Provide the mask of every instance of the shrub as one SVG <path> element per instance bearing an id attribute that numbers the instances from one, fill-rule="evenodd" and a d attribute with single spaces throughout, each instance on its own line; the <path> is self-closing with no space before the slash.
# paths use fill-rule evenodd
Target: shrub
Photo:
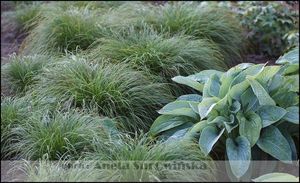
<path id="1" fill-rule="evenodd" d="M 113 118 L 117 117 L 123 122 L 122 125 L 130 129 L 135 128 L 147 128 L 155 117 L 155 110 L 160 106 L 169 101 L 170 97 L 167 87 L 163 84 L 153 83 L 139 72 L 131 70 L 128 66 L 121 64 L 115 65 L 103 62 L 96 64 L 89 63 L 83 59 L 76 60 L 79 57 L 74 57 L 75 60 L 67 60 L 59 62 L 54 67 L 50 68 L 38 76 L 39 81 L 32 91 L 36 96 L 36 100 L 42 100 L 47 99 L 56 103 L 70 105 L 74 107 L 94 106 L 97 107 L 99 114 Z M 126 120 L 130 119 L 133 121 Z"/>
<path id="2" fill-rule="evenodd" d="M 297 151 L 292 136 L 299 136 L 299 94 L 299 58 L 299 54 L 292 53 L 288 53 L 281 59 L 280 63 L 287 62 L 283 60 L 294 60 L 292 65 L 288 64 L 283 66 L 266 66 L 266 64 L 260 64 L 256 65 L 247 63 L 240 64 L 232 68 L 225 73 L 213 70 L 206 70 L 196 74 L 187 77 L 179 76 L 173 78 L 174 81 L 194 88 L 203 93 L 202 96 L 197 94 L 182 96 L 176 101 L 168 104 L 158 112 L 163 115 L 156 119 L 149 132 L 153 135 L 157 135 L 166 133 L 170 135 L 170 130 L 174 133 L 172 137 L 199 138 L 199 144 L 201 149 L 206 155 L 210 153 L 216 143 L 219 142 L 219 151 L 226 151 L 226 155 L 229 160 L 232 173 L 238 178 L 242 177 L 249 168 L 251 158 L 258 159 L 262 157 L 251 156 L 251 149 L 257 149 L 260 156 L 264 152 L 281 161 L 290 161 L 297 158 Z"/>
<path id="3" fill-rule="evenodd" d="M 60 53 L 66 50 L 70 51 L 74 51 L 78 49 L 86 49 L 102 34 L 100 29 L 98 28 L 97 21 L 98 17 L 96 16 L 95 12 L 86 8 L 77 8 L 73 7 L 66 10 L 59 8 L 55 10 L 50 8 L 44 16 L 46 16 L 39 22 L 38 26 L 33 29 L 29 35 L 22 44 L 22 49 L 23 53 Z"/>
<path id="4" fill-rule="evenodd" d="M 19 56 L 13 55 L 10 58 L 9 63 L 5 64 L 2 69 L 4 78 L 8 83 L 11 89 L 16 93 L 23 93 L 28 90 L 35 81 L 34 76 L 38 75 L 41 71 L 42 69 L 49 61 L 55 59 L 44 55 Z"/>
<path id="5" fill-rule="evenodd" d="M 13 151 L 17 153 L 19 157 L 31 160 L 36 160 L 46 155 L 51 160 L 56 160 L 61 158 L 70 156 L 73 158 L 78 158 L 82 152 L 91 150 L 92 145 L 96 138 L 105 137 L 108 129 L 107 124 L 105 127 L 103 120 L 98 117 L 93 117 L 89 115 L 85 115 L 72 110 L 68 112 L 62 113 L 58 111 L 52 112 L 42 111 L 33 113 L 26 121 L 26 122 L 12 129 L 12 134 L 16 136 L 17 142 L 12 145 Z M 105 123 L 114 123 L 109 121 Z"/>
<path id="6" fill-rule="evenodd" d="M 11 130 L 18 125 L 23 124 L 26 119 L 30 116 L 31 111 L 28 104 L 25 99 L 19 98 L 18 98 L 5 97 L 1 98 L 1 159 L 10 159 L 13 154 L 10 148 L 13 143 L 14 143 L 14 139 Z"/>
<path id="7" fill-rule="evenodd" d="M 100 44 L 96 49 L 90 51 L 93 58 L 104 57 L 109 59 L 115 63 L 124 62 L 129 64 L 134 69 L 150 73 L 157 76 L 159 75 L 168 78 L 181 74 L 190 74 L 198 70 L 208 69 L 213 68 L 217 70 L 223 70 L 227 68 L 227 66 L 217 48 L 214 44 L 207 40 L 190 40 L 190 37 L 182 35 L 169 38 L 165 38 L 151 29 L 151 28 L 145 25 L 139 29 L 132 27 L 125 28 L 121 31 L 113 31 L 112 36 L 103 38 L 99 40 Z"/>
<path id="8" fill-rule="evenodd" d="M 238 10 L 237 12 L 239 16 L 241 21 L 241 25 L 247 29 L 248 31 L 247 37 L 251 43 L 254 50 L 256 54 L 264 54 L 268 55 L 272 57 L 277 57 L 281 55 L 284 51 L 288 45 L 288 40 L 286 40 L 284 36 L 292 30 L 298 30 L 299 24 L 299 13 L 298 13 L 287 6 L 283 5 L 278 2 L 239 2 L 237 6 Z"/>
<path id="9" fill-rule="evenodd" d="M 200 171 L 187 171 L 171 169 L 163 169 L 159 170 L 158 167 L 146 169 L 139 169 L 132 167 L 133 164 L 129 165 L 127 169 L 118 168 L 116 169 L 103 169 L 99 175 L 100 181 L 178 181 L 183 180 L 188 181 L 203 180 L 208 181 L 215 180 L 214 163 L 207 161 L 211 159 L 203 156 L 203 155 L 197 146 L 197 144 L 186 141 L 177 141 L 177 143 L 171 143 L 173 142 L 166 143 L 158 142 L 156 143 L 148 138 L 146 134 L 136 135 L 133 137 L 123 134 L 119 134 L 117 140 L 103 141 L 95 144 L 94 148 L 95 148 L 94 152 L 86 154 L 86 160 L 92 160 L 98 162 L 112 162 L 116 163 L 123 162 L 129 162 L 138 164 L 140 166 L 147 165 L 147 163 L 163 163 L 167 161 L 173 162 L 174 161 L 202 161 L 207 167 L 207 169 Z"/>
<path id="10" fill-rule="evenodd" d="M 232 66 L 236 63 L 240 62 L 241 58 L 242 45 L 243 41 L 241 34 L 241 29 L 239 26 L 238 22 L 230 12 L 225 9 L 211 6 L 202 6 L 193 2 L 181 2 L 177 3 L 167 3 L 163 6 L 156 8 L 151 12 L 147 14 L 143 17 L 144 21 L 149 24 L 154 26 L 158 31 L 169 33 L 173 35 L 180 33 L 183 33 L 200 39 L 205 38 L 211 39 L 220 49 L 225 58 L 226 63 Z"/>

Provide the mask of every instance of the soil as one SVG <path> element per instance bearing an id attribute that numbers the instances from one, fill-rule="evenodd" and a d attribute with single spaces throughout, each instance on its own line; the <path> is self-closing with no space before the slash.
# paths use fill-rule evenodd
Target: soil
<path id="1" fill-rule="evenodd" d="M 15 51 L 17 54 L 19 46 L 25 37 L 25 36 L 19 29 L 19 28 L 16 22 L 11 18 L 10 14 L 11 14 L 13 9 L 13 5 L 11 2 L 7 1 L 1 1 L 1 67 L 8 62 L 9 55 L 14 53 Z M 1 75 L 1 96 L 10 96 L 12 95 L 4 79 L 2 73 Z"/>

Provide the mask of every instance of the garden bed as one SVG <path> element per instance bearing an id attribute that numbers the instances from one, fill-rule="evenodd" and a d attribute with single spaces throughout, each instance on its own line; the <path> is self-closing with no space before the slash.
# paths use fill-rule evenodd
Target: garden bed
<path id="1" fill-rule="evenodd" d="M 17 178 L 27 181 L 197 181 L 224 181 L 299 180 L 298 168 L 299 152 L 299 15 L 298 2 L 151 2 L 85 1 L 63 2 L 1 2 L 1 168 L 1 172 L 10 172 L 1 174 L 1 180 Z M 180 165 L 194 169 L 183 170 L 175 168 Z M 6 164 L 9 160 L 16 164 Z"/>

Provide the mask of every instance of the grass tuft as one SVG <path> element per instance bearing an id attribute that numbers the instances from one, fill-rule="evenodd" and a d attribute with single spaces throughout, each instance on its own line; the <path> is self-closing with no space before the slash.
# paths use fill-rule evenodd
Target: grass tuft
<path id="1" fill-rule="evenodd" d="M 97 58 L 102 57 L 110 59 L 111 62 L 118 63 L 122 62 L 127 63 L 134 69 L 155 75 L 159 75 L 165 78 L 171 78 L 177 75 L 188 75 L 200 70 L 210 69 L 213 68 L 217 70 L 223 70 L 227 68 L 227 66 L 218 50 L 216 46 L 208 40 L 203 39 L 193 40 L 189 36 L 179 35 L 169 38 L 165 38 L 163 34 L 159 34 L 146 25 L 143 25 L 143 27 L 139 29 L 132 27 L 125 28 L 121 31 L 112 31 L 112 35 L 110 37 L 106 37 L 99 40 L 99 46 L 93 50 L 89 50 L 92 58 Z"/>
<path id="2" fill-rule="evenodd" d="M 4 79 L 8 82 L 8 84 L 13 91 L 15 93 L 20 94 L 18 93 L 23 93 L 29 89 L 35 82 L 34 76 L 38 75 L 42 70 L 43 67 L 48 63 L 54 59 L 53 57 L 51 58 L 48 56 L 42 55 L 20 56 L 15 55 L 11 55 L 9 63 L 3 66 L 2 70 Z"/>
<path id="3" fill-rule="evenodd" d="M 54 53 L 58 54 L 66 52 L 64 50 L 71 51 L 82 50 L 86 49 L 102 34 L 99 28 L 97 23 L 98 17 L 95 12 L 87 8 L 78 8 L 74 7 L 66 10 L 61 8 L 57 8 L 56 10 L 48 10 L 45 14 L 43 19 L 37 21 L 40 21 L 37 27 L 34 28 L 29 35 L 22 44 L 22 53 Z"/>
<path id="4" fill-rule="evenodd" d="M 127 65 L 121 64 L 113 65 L 104 61 L 98 64 L 92 64 L 83 59 L 76 59 L 74 56 L 74 60 L 69 59 L 59 62 L 54 66 L 46 70 L 36 78 L 39 80 L 33 89 L 33 93 L 35 93 L 37 100 L 41 101 L 47 99 L 51 100 L 55 103 L 66 104 L 75 107 L 93 106 L 97 108 L 100 115 L 106 116 L 112 118 L 118 117 L 123 123 L 124 127 L 131 129 L 142 128 L 147 129 L 151 124 L 157 115 L 156 111 L 171 99 L 169 92 L 165 84 L 153 83 L 140 72 L 131 70 Z"/>
<path id="5" fill-rule="evenodd" d="M 105 161 L 118 163 L 119 162 L 133 162 L 140 166 L 146 163 L 162 163 L 167 161 L 171 162 L 178 161 L 190 161 L 199 162 L 201 161 L 207 165 L 207 169 L 202 171 L 187 171 L 172 169 L 159 169 L 154 167 L 147 169 L 137 169 L 133 166 L 126 169 L 118 169 L 110 170 L 104 169 L 100 177 L 102 181 L 176 181 L 196 181 L 204 180 L 202 181 L 214 180 L 214 167 L 213 163 L 208 163 L 209 158 L 205 157 L 196 144 L 189 141 L 179 141 L 167 143 L 159 142 L 155 143 L 147 137 L 147 134 L 136 135 L 133 137 L 128 136 L 130 135 L 120 134 L 118 140 L 101 142 L 95 144 L 95 148 L 94 152 L 86 154 L 87 160 L 92 160 L 97 162 L 101 162 Z"/>
<path id="6" fill-rule="evenodd" d="M 36 160 L 44 156 L 48 156 L 49 160 L 57 160 L 63 157 L 67 157 L 78 158 L 82 152 L 90 150 L 95 139 L 106 134 L 107 131 L 103 128 L 103 120 L 98 117 L 93 117 L 89 115 L 84 115 L 72 110 L 71 111 L 63 113 L 57 111 L 51 112 L 42 111 L 33 113 L 26 121 L 26 122 L 12 129 L 12 134 L 16 136 L 17 142 L 13 144 L 11 148 L 17 154 L 19 158 L 24 158 L 28 160 Z"/>
<path id="7" fill-rule="evenodd" d="M 147 23 L 154 26 L 157 31 L 170 33 L 171 35 L 175 35 L 179 33 L 183 33 L 192 36 L 196 38 L 207 38 L 212 40 L 216 44 L 217 44 L 225 58 L 226 63 L 231 66 L 241 61 L 242 43 L 243 43 L 242 34 L 242 30 L 237 19 L 233 16 L 231 12 L 223 8 L 218 7 L 214 6 L 201 6 L 201 4 L 194 2 L 177 2 L 175 3 L 167 3 L 164 5 L 156 8 L 148 14 L 141 19 Z"/>
<path id="8" fill-rule="evenodd" d="M 14 136 L 12 133 L 12 129 L 18 125 L 25 123 L 25 120 L 29 117 L 31 112 L 30 107 L 27 101 L 22 98 L 18 98 L 4 97 L 2 98 L 1 99 L 1 159 L 8 159 L 10 158 L 14 155 L 11 151 L 11 146 L 14 142 L 15 144 Z"/>

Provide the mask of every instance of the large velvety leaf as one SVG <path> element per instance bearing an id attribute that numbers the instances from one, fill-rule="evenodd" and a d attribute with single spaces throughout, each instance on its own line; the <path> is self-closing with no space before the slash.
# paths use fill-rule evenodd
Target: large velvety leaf
<path id="1" fill-rule="evenodd" d="M 232 172 L 235 176 L 239 178 L 244 175 L 247 171 L 250 165 L 251 153 L 251 149 L 250 144 L 246 137 L 240 136 L 234 140 L 230 138 L 227 138 L 226 143 L 226 150 Z"/>
<path id="2" fill-rule="evenodd" d="M 268 173 L 270 174 L 266 174 L 252 180 L 255 182 L 299 182 L 299 177 L 296 177 L 292 175 L 285 173 Z"/>
<path id="3" fill-rule="evenodd" d="M 282 64 L 286 63 L 295 64 L 299 64 L 299 47 L 297 47 L 295 48 L 282 56 L 275 62 L 278 64 Z"/>
<path id="4" fill-rule="evenodd" d="M 167 139 L 171 140 L 170 137 L 175 138 L 180 138 L 178 139 L 184 138 L 184 133 L 190 129 L 194 124 L 195 123 L 190 122 L 186 122 L 188 123 L 185 123 L 170 129 L 162 132 L 159 135 L 158 140 L 169 140 Z"/>
<path id="5" fill-rule="evenodd" d="M 183 138 L 190 128 L 191 127 L 186 127 L 188 128 L 184 128 L 179 130 L 174 133 L 169 137 L 168 137 L 167 141 L 175 140 L 177 141 Z"/>
<path id="6" fill-rule="evenodd" d="M 257 141 L 257 145 L 265 152 L 269 154 L 275 158 L 282 161 L 291 161 L 291 157 L 292 155 L 290 146 L 288 142 L 285 138 L 277 128 L 271 125 L 262 129 L 262 131 L 259 140 Z"/>
<path id="7" fill-rule="evenodd" d="M 227 94 L 230 87 L 230 85 L 234 78 L 243 70 L 239 69 L 238 69 L 235 67 L 231 68 L 230 70 L 223 74 L 220 80 L 222 84 L 221 84 L 219 93 L 219 97 L 221 98 L 225 96 Z"/>
<path id="8" fill-rule="evenodd" d="M 263 69 L 265 65 L 266 64 L 256 64 L 258 65 L 254 65 L 249 67 L 237 75 L 232 82 L 231 85 L 232 86 L 236 85 L 236 84 L 240 83 L 245 80 L 246 76 L 253 76 L 258 74 L 263 71 Z"/>
<path id="9" fill-rule="evenodd" d="M 284 117 L 287 112 L 286 110 L 280 107 L 276 106 L 271 106 L 267 105 L 265 106 L 261 106 L 258 110 L 257 112 L 262 120 L 262 123 L 263 127 L 266 127 L 278 121 L 282 118 Z"/>
<path id="10" fill-rule="evenodd" d="M 212 149 L 212 148 L 214 145 L 216 143 L 223 133 L 225 129 L 220 130 L 219 131 L 217 127 L 213 126 L 206 126 L 202 131 L 200 136 L 199 143 L 200 149 L 205 153 L 203 154 L 208 155 Z"/>
<path id="11" fill-rule="evenodd" d="M 196 138 L 198 136 L 197 140 L 199 137 L 200 133 L 204 128 L 208 126 L 207 120 L 202 120 L 204 121 L 201 121 L 197 123 L 194 125 L 193 126 L 186 134 L 185 136 L 188 138 Z"/>
<path id="12" fill-rule="evenodd" d="M 250 85 L 249 82 L 245 81 L 244 81 L 240 83 L 235 85 L 229 90 L 229 94 L 231 97 L 232 98 L 236 100 L 240 100 L 240 96 L 248 89 Z"/>
<path id="13" fill-rule="evenodd" d="M 273 78 L 278 71 L 280 70 L 280 66 L 266 66 L 261 73 L 260 73 L 256 76 L 256 80 L 262 84 L 266 84 L 269 80 Z"/>
<path id="14" fill-rule="evenodd" d="M 240 135 L 246 137 L 250 143 L 251 147 L 253 147 L 256 143 L 259 138 L 261 129 L 262 129 L 262 121 L 260 117 L 256 113 L 252 112 L 245 113 L 247 114 L 238 113 L 237 118 L 239 121 L 239 131 Z"/>
<path id="15" fill-rule="evenodd" d="M 173 128 L 183 124 L 186 123 L 190 122 L 194 122 L 195 120 L 192 118 L 184 116 L 163 115 L 162 115 L 155 120 L 150 129 L 150 134 L 155 136 L 156 135 L 162 132 Z"/>
<path id="16" fill-rule="evenodd" d="M 220 86 L 219 79 L 216 74 L 213 74 L 207 81 L 204 85 L 203 92 L 203 97 L 214 97 L 212 96 L 218 97 L 219 93 Z"/>
<path id="17" fill-rule="evenodd" d="M 198 114 L 194 112 L 190 105 L 191 102 L 187 101 L 176 101 L 172 102 L 163 107 L 162 109 L 157 112 L 160 114 L 177 115 L 181 115 L 191 117 L 195 119 L 198 119 Z M 193 102 L 197 104 L 199 103 L 197 102 Z"/>
<path id="18" fill-rule="evenodd" d="M 236 64 L 235 68 L 242 69 L 242 70 L 246 69 L 251 66 L 256 65 L 252 63 L 242 63 L 237 65 Z"/>
<path id="19" fill-rule="evenodd" d="M 286 87 L 290 89 L 288 90 L 295 92 L 299 92 L 299 75 L 293 75 L 289 76 L 285 76 L 285 80 L 284 82 Z"/>
<path id="20" fill-rule="evenodd" d="M 230 122 L 226 122 L 224 123 L 225 127 L 225 128 L 229 134 L 230 132 L 231 134 L 231 131 L 237 127 L 238 127 L 239 124 L 238 123 L 235 119 L 234 115 L 232 113 L 230 116 Z"/>
<path id="21" fill-rule="evenodd" d="M 299 71 L 299 64 L 290 64 L 286 65 L 286 66 L 283 72 L 284 75 L 297 74 Z"/>
<path id="22" fill-rule="evenodd" d="M 269 80 L 269 91 L 271 92 L 277 89 L 281 86 L 284 81 L 284 77 L 279 74 L 276 74 L 271 80 L 270 82 Z"/>
<path id="23" fill-rule="evenodd" d="M 297 153 L 297 149 L 293 139 L 286 128 L 283 129 L 279 128 L 278 128 L 284 137 L 285 137 L 289 144 L 292 152 L 292 159 L 293 161 L 297 161 L 298 157 Z"/>
<path id="24" fill-rule="evenodd" d="M 299 107 L 295 106 L 290 107 L 286 108 L 287 113 L 285 115 L 283 118 L 285 120 L 295 124 L 299 124 Z"/>
<path id="25" fill-rule="evenodd" d="M 284 88 L 280 90 L 278 90 L 278 92 L 276 94 L 272 95 L 272 97 L 277 104 L 279 104 L 279 106 L 285 108 L 297 105 L 299 104 L 299 96 L 296 92 L 288 91 L 287 92 Z"/>
<path id="26" fill-rule="evenodd" d="M 197 102 L 201 102 L 202 98 L 202 96 L 197 94 L 186 94 L 188 95 L 183 95 L 177 98 L 177 100 L 192 101 Z"/>
<path id="27" fill-rule="evenodd" d="M 198 108 L 201 119 L 203 119 L 211 112 L 213 108 L 219 100 L 220 99 L 216 97 L 212 97 L 210 98 L 204 98 L 201 102 L 200 104 L 199 102 Z"/>
<path id="28" fill-rule="evenodd" d="M 244 112 L 246 112 L 252 109 L 253 106 L 258 102 L 257 98 L 251 88 L 248 88 L 241 96 L 241 102 Z"/>
<path id="29" fill-rule="evenodd" d="M 274 100 L 270 97 L 268 93 L 260 83 L 254 79 L 250 77 L 247 77 L 247 80 L 251 86 L 252 89 L 258 100 L 260 105 L 273 105 L 275 106 L 276 104 Z"/>
<path id="30" fill-rule="evenodd" d="M 234 101 L 230 107 L 229 109 L 231 113 L 237 113 L 241 108 L 241 103 L 240 105 L 239 101 Z"/>
<path id="31" fill-rule="evenodd" d="M 193 88 L 201 92 L 202 92 L 203 88 L 204 85 L 194 80 L 193 80 L 190 78 L 182 76 L 175 76 L 177 77 L 173 77 L 172 80 L 180 84 L 183 84 Z"/>
<path id="32" fill-rule="evenodd" d="M 212 75 L 215 75 L 220 78 L 223 73 L 223 72 L 215 70 L 204 70 L 200 72 L 189 76 L 187 76 L 193 80 L 197 81 L 201 83 L 205 83 L 208 79 L 210 79 Z"/>

